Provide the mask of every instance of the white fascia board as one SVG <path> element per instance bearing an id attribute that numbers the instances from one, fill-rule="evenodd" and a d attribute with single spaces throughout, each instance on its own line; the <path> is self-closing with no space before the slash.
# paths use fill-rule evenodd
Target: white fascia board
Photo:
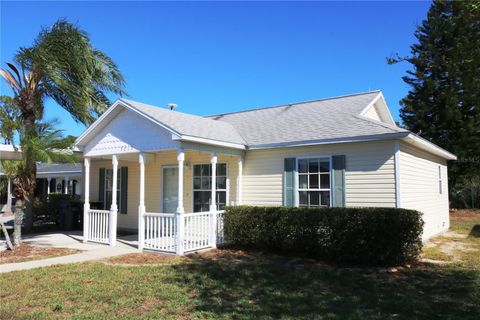
<path id="1" fill-rule="evenodd" d="M 371 102 L 360 112 L 360 115 L 363 115 L 368 112 L 369 109 L 374 106 L 374 105 L 380 98 L 382 94 L 381 93 L 380 91 Z"/>
<path id="2" fill-rule="evenodd" d="M 246 149 L 245 145 L 227 142 L 210 139 L 192 136 L 186 135 L 182 135 L 178 137 L 172 135 L 172 140 L 182 141 L 193 142 L 212 145 L 242 150 Z"/>
<path id="3" fill-rule="evenodd" d="M 180 136 L 180 133 L 165 125 L 159 121 L 145 114 L 137 109 L 133 107 L 123 100 L 119 99 L 113 103 L 111 107 L 110 107 L 91 125 L 76 139 L 75 143 L 76 147 L 80 147 L 86 145 L 87 142 L 85 141 L 88 137 L 90 133 L 94 131 L 113 111 L 119 107 L 122 107 L 133 112 L 150 121 L 160 126 L 174 135 Z"/>
<path id="4" fill-rule="evenodd" d="M 316 140 L 300 141 L 285 143 L 266 144 L 260 145 L 252 145 L 247 149 L 251 150 L 268 149 L 290 147 L 297 147 L 330 144 L 362 142 L 377 141 L 399 139 L 403 138 L 408 135 L 408 132 L 400 132 L 398 133 L 386 134 L 366 136 L 352 137 L 342 138 L 328 139 Z"/>
<path id="5" fill-rule="evenodd" d="M 381 111 L 382 116 L 386 116 L 391 124 L 396 126 L 395 122 L 388 106 L 382 92 L 379 92 L 377 96 L 361 111 L 360 115 L 363 116 L 368 112 L 370 108 L 374 107 L 376 103 L 380 100 L 384 105 L 383 112 Z"/>
<path id="6" fill-rule="evenodd" d="M 410 134 L 402 140 L 424 150 L 441 157 L 447 160 L 457 160 L 457 156 L 440 147 L 429 141 L 419 136 L 412 133 L 408 133 Z"/>

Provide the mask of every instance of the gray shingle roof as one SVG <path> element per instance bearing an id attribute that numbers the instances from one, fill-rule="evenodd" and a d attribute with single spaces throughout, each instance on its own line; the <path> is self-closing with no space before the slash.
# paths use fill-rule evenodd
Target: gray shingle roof
<path id="1" fill-rule="evenodd" d="M 232 124 L 224 121 L 218 121 L 208 118 L 194 115 L 161 108 L 145 104 L 130 100 L 121 99 L 123 102 L 149 116 L 182 135 L 186 135 L 196 137 L 244 145 L 246 144 L 246 142 L 237 131 Z"/>
<path id="2" fill-rule="evenodd" d="M 364 136 L 372 136 L 405 132 L 409 131 L 390 125 L 367 119 L 359 115 L 380 92 L 373 92 L 286 105 L 211 116 L 209 118 L 222 122 L 227 122 L 233 125 L 249 146 L 257 146 L 298 142 L 339 139 L 344 138 L 358 138 Z"/>
<path id="3" fill-rule="evenodd" d="M 273 146 L 285 144 L 316 142 L 320 141 L 357 140 L 363 137 L 371 137 L 386 136 L 399 133 L 408 133 L 408 131 L 399 127 L 367 118 L 361 115 L 362 111 L 379 95 L 379 91 L 356 94 L 345 96 L 257 109 L 248 110 L 204 117 L 170 110 L 153 106 L 130 100 L 120 99 L 123 103 L 135 109 L 182 136 L 189 136 L 244 145 L 250 147 L 258 147 Z"/>
<path id="4" fill-rule="evenodd" d="M 78 163 L 37 163 L 37 173 L 41 174 L 42 173 L 53 173 L 51 172 L 58 173 L 74 173 L 81 172 L 82 170 L 82 164 Z"/>

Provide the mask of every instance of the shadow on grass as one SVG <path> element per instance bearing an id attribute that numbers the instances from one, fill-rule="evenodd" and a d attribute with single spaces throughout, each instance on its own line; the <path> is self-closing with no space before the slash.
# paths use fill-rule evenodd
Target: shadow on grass
<path id="1" fill-rule="evenodd" d="M 480 283 L 477 273 L 469 270 L 451 269 L 424 266 L 417 269 L 407 270 L 392 274 L 363 271 L 310 264 L 282 264 L 265 262 L 259 263 L 226 263 L 195 256 L 190 258 L 190 263 L 175 265 L 175 278 L 169 281 L 182 284 L 189 288 L 193 301 L 191 312 L 201 312 L 208 318 L 257 318 L 261 319 L 296 318 L 310 319 L 315 318 L 337 319 L 354 318 L 383 319 L 389 318 L 454 319 L 480 319 L 480 308 L 478 303 L 480 296 Z"/>
<path id="2" fill-rule="evenodd" d="M 468 236 L 469 237 L 479 238 L 480 236 L 480 225 L 478 224 L 476 225 L 474 225 L 471 230 Z"/>

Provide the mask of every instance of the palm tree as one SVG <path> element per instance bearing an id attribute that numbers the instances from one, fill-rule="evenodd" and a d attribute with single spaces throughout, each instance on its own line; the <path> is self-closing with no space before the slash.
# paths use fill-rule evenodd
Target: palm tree
<path id="1" fill-rule="evenodd" d="M 92 45 L 87 34 L 76 26 L 64 20 L 59 20 L 50 28 L 43 28 L 31 47 L 23 47 L 19 49 L 14 58 L 16 65 L 12 63 L 7 63 L 8 68 L 0 68 L 0 74 L 6 81 L 14 93 L 14 100 L 20 112 L 21 130 L 19 137 L 22 154 L 21 169 L 13 180 L 17 203 L 15 213 L 15 245 L 19 244 L 24 205 L 34 191 L 36 174 L 35 162 L 41 160 L 39 157 L 54 158 L 54 150 L 61 145 L 48 149 L 38 149 L 45 142 L 39 133 L 45 133 L 46 128 L 40 123 L 44 112 L 44 102 L 45 98 L 51 98 L 67 111 L 77 121 L 87 125 L 93 122 L 101 113 L 107 109 L 110 103 L 105 93 L 113 93 L 119 95 L 124 95 L 124 79 L 115 63 L 104 53 Z M 48 131 L 50 135 L 54 130 L 50 127 Z"/>

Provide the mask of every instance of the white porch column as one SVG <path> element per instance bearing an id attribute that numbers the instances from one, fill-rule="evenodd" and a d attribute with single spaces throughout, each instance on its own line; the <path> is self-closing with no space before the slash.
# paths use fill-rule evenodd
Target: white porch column
<path id="1" fill-rule="evenodd" d="M 117 200 L 117 188 L 118 163 L 118 159 L 116 155 L 112 155 L 112 182 L 112 202 L 110 210 L 110 220 L 109 218 L 110 224 L 110 245 L 115 247 L 116 243 L 117 215 L 118 211 Z"/>
<path id="2" fill-rule="evenodd" d="M 47 180 L 47 198 L 51 191 L 50 188 L 51 181 L 51 177 L 48 177 Z"/>
<path id="3" fill-rule="evenodd" d="M 63 180 L 65 180 L 65 186 L 64 190 L 65 188 L 64 193 L 67 194 L 68 194 L 68 177 L 63 177 Z"/>
<path id="4" fill-rule="evenodd" d="M 217 210 L 216 205 L 216 167 L 218 159 L 216 153 L 212 153 L 211 156 L 211 193 L 210 212 L 215 211 Z"/>
<path id="5" fill-rule="evenodd" d="M 138 249 L 143 251 L 144 245 L 144 234 L 145 236 L 144 224 L 145 202 L 145 158 L 144 153 L 139 153 L 140 176 L 140 189 L 139 196 L 138 219 Z"/>
<path id="6" fill-rule="evenodd" d="M 210 247 L 216 248 L 217 217 L 216 194 L 216 167 L 218 160 L 216 153 L 212 153 L 211 156 L 211 195 L 210 212 L 211 216 L 210 239 Z"/>
<path id="7" fill-rule="evenodd" d="M 177 227 L 176 238 L 176 252 L 179 256 L 184 254 L 184 216 L 183 193 L 183 185 L 184 181 L 183 176 L 184 164 L 185 156 L 183 148 L 179 148 L 178 151 L 177 162 L 178 160 L 178 203 L 176 213 L 176 223 Z"/>
<path id="8" fill-rule="evenodd" d="M 85 158 L 84 160 L 85 176 L 84 180 L 85 184 L 84 206 L 83 227 L 83 242 L 87 242 L 89 237 L 89 216 L 88 212 L 90 208 L 89 199 L 89 193 L 90 181 L 89 177 L 90 173 L 90 158 Z M 49 179 L 49 186 L 50 184 L 50 177 Z"/>
<path id="9" fill-rule="evenodd" d="M 240 156 L 238 159 L 238 167 L 237 186 L 237 193 L 236 195 L 237 205 L 242 205 L 242 196 L 243 172 L 243 156 Z"/>
<path id="10" fill-rule="evenodd" d="M 11 183 L 11 179 L 12 178 L 8 177 L 7 186 L 7 212 L 12 212 L 12 192 Z"/>

